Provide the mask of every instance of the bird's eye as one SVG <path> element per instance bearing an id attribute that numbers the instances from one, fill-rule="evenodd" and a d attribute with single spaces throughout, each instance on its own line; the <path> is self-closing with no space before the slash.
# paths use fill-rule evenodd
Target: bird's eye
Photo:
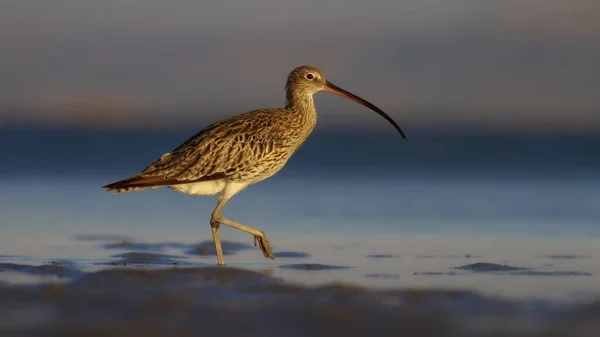
<path id="1" fill-rule="evenodd" d="M 305 76 L 309 79 L 313 79 L 314 75 L 313 77 L 313 74 L 310 74 L 310 73 Z"/>

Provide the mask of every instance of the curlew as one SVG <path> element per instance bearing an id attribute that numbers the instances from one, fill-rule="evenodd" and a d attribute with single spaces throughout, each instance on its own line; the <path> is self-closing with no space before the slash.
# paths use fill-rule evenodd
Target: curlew
<path id="1" fill-rule="evenodd" d="M 254 236 L 254 246 L 259 246 L 265 258 L 275 259 L 268 239 L 263 231 L 223 218 L 222 211 L 228 200 L 251 184 L 255 184 L 272 176 L 282 169 L 288 160 L 308 137 L 316 125 L 317 115 L 312 94 L 322 91 L 338 94 L 365 106 L 376 112 L 393 125 L 405 141 L 405 135 L 396 122 L 379 108 L 367 101 L 336 86 L 327 80 L 320 70 L 312 66 L 300 66 L 289 73 L 285 89 L 286 93 L 286 108 L 259 109 L 251 111 L 213 123 L 193 136 L 171 152 L 166 153 L 153 162 L 137 175 L 104 186 L 108 191 L 123 192 L 162 187 L 168 187 L 176 191 L 190 195 L 218 195 L 218 200 L 210 219 L 210 224 L 215 245 L 218 265 L 224 265 L 224 261 L 219 232 L 220 225 L 226 225 Z"/>

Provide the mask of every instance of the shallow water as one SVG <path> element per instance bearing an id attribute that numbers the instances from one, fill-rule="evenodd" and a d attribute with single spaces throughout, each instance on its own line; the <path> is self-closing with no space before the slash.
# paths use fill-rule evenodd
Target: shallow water
<path id="1" fill-rule="evenodd" d="M 273 275 L 295 283 L 314 285 L 332 282 L 345 282 L 376 287 L 446 288 L 476 290 L 492 295 L 516 297 L 576 298 L 600 291 L 600 247 L 598 240 L 600 236 L 600 179 L 539 180 L 496 180 L 466 177 L 442 180 L 430 178 L 377 178 L 333 179 L 285 176 L 250 187 L 232 199 L 225 209 L 225 216 L 261 229 L 267 233 L 275 252 L 286 253 L 275 260 L 265 260 L 248 235 L 226 227 L 222 229 L 222 239 L 243 244 L 226 257 L 227 265 L 250 269 L 268 269 Z M 215 264 L 214 255 L 199 257 L 194 252 L 209 254 L 213 250 L 208 220 L 215 202 L 215 197 L 191 197 L 166 189 L 162 189 L 115 195 L 102 190 L 99 186 L 119 177 L 105 174 L 101 176 L 69 177 L 21 176 L 0 181 L 0 262 L 42 264 L 51 261 L 68 261 L 85 270 L 101 269 L 118 259 L 110 255 L 147 251 L 186 257 L 180 265 Z M 481 272 L 453 268 L 475 263 L 490 263 L 520 267 L 526 270 Z M 16 281 L 25 278 L 17 273 L 0 273 L 0 279 Z M 201 241 L 207 241 L 203 247 L 194 247 Z"/>
<path id="2" fill-rule="evenodd" d="M 265 271 L 290 283 L 314 286 L 340 282 L 379 288 L 406 288 L 475 290 L 488 295 L 515 298 L 541 298 L 573 301 L 600 294 L 600 250 L 596 241 L 580 239 L 547 240 L 477 237 L 464 238 L 456 237 L 447 238 L 428 236 L 323 236 L 316 238 L 309 235 L 273 233 L 270 237 L 275 253 L 286 250 L 291 257 L 278 257 L 274 260 L 266 260 L 258 249 L 251 246 L 252 238 L 224 229 L 224 236 L 239 239 L 240 251 L 229 250 L 229 241 L 225 245 L 225 259 L 228 266 L 252 270 Z M 171 235 L 166 239 L 162 237 L 140 236 L 128 241 L 80 240 L 76 237 L 47 234 L 38 236 L 27 233 L 1 237 L 0 244 L 6 255 L 0 257 L 0 262 L 33 265 L 42 265 L 52 263 L 71 266 L 81 271 L 93 271 L 121 266 L 153 267 L 175 266 L 182 267 L 215 265 L 216 259 L 213 251 L 196 249 L 198 242 L 192 233 L 179 237 Z M 32 282 L 32 277 L 13 272 L 0 274 L 0 281 L 13 283 Z M 207 248 L 212 246 L 210 239 L 205 236 Z M 490 268 L 482 263 L 494 264 L 495 268 Z M 41 279 L 47 280 L 46 275 L 40 275 Z M 474 266 L 473 269 L 459 267 Z"/>
<path id="3" fill-rule="evenodd" d="M 86 132 L 49 132 L 42 143 L 28 131 L 14 134 L 0 133 L 0 147 L 11 159 L 0 167 L 0 315 L 0 335 L 19 336 L 111 334 L 130 330 L 146 337 L 225 330 L 232 335 L 317 335 L 369 335 L 374 326 L 394 333 L 416 330 L 415 336 L 481 336 L 503 332 L 508 336 L 542 336 L 541 330 L 557 336 L 596 336 L 599 328 L 593 318 L 600 302 L 600 161 L 594 158 L 599 140 L 519 140 L 419 139 L 398 157 L 382 155 L 399 150 L 375 138 L 366 142 L 350 137 L 342 140 L 318 138 L 290 162 L 290 168 L 234 197 L 223 212 L 226 217 L 266 231 L 277 258 L 267 261 L 248 235 L 222 226 L 227 269 L 212 269 L 216 262 L 208 221 L 216 201 L 214 197 L 190 197 L 165 189 L 114 195 L 99 187 L 137 171 L 155 156 L 147 143 L 167 144 L 157 135 L 90 135 Z M 238 324 L 225 327 L 217 322 L 233 318 Z M 305 162 L 314 151 L 316 159 Z M 345 286 L 327 287 L 334 282 Z"/>
<path id="4" fill-rule="evenodd" d="M 199 243 L 190 235 L 180 237 L 140 236 L 135 238 L 101 235 L 67 236 L 60 234 L 14 234 L 0 238 L 1 249 L 14 254 L 0 256 L 0 335 L 7 336 L 119 335 L 126 332 L 132 336 L 197 335 L 199 331 L 226 336 L 252 335 L 279 336 L 293 330 L 298 336 L 366 336 L 376 326 L 381 336 L 394 336 L 408 331 L 413 336 L 596 336 L 600 328 L 596 319 L 600 302 L 599 257 L 596 240 L 548 240 L 474 237 L 393 236 L 319 236 L 274 233 L 271 237 L 276 255 L 284 248 L 288 256 L 266 261 L 258 249 L 250 245 L 251 239 L 224 243 L 227 267 L 215 268 L 215 253 L 206 248 L 211 242 Z M 222 325 L 225 320 L 236 320 L 235 325 Z"/>

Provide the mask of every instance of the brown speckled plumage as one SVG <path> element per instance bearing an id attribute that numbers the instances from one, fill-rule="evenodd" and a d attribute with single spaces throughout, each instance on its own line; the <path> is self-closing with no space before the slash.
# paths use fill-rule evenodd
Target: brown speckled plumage
<path id="1" fill-rule="evenodd" d="M 286 87 L 287 104 L 285 108 L 277 109 L 261 109 L 252 111 L 219 121 L 205 128 L 171 152 L 165 154 L 145 168 L 140 174 L 106 186 L 109 191 L 124 192 L 159 186 L 165 186 L 217 179 L 225 179 L 229 181 L 247 181 L 255 183 L 270 177 L 282 168 L 291 156 L 309 136 L 316 124 L 317 117 L 311 91 L 299 90 L 303 86 L 294 86 L 303 73 L 311 71 L 319 74 L 319 70 L 313 67 L 300 67 L 290 73 Z"/>
<path id="2" fill-rule="evenodd" d="M 362 99 L 349 97 L 351 95 L 327 81 L 319 69 L 311 66 L 302 66 L 293 70 L 288 76 L 286 87 L 286 108 L 254 110 L 216 122 L 202 130 L 171 152 L 164 154 L 135 176 L 103 186 L 110 191 L 123 192 L 167 186 L 183 193 L 207 195 L 219 194 L 219 201 L 211 219 L 211 225 L 217 249 L 218 263 L 222 265 L 223 261 L 218 234 L 219 224 L 225 224 L 252 234 L 266 257 L 274 258 L 267 239 L 263 232 L 230 221 L 221 217 L 221 209 L 230 198 L 247 186 L 271 177 L 280 170 L 308 137 L 316 125 L 317 117 L 312 94 L 322 90 L 334 92 L 350 98 L 373 109 L 378 109 Z M 405 137 L 399 127 L 393 122 L 400 133 Z"/>

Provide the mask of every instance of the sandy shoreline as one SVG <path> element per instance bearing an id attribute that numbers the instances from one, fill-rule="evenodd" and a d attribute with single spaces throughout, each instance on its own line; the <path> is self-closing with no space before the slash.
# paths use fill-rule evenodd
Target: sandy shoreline
<path id="1" fill-rule="evenodd" d="M 214 246 L 210 240 L 199 242 L 177 238 L 165 240 L 135 240 L 118 236 L 86 235 L 40 241 L 3 239 L 3 253 L 0 257 L 0 337 L 59 336 L 421 336 L 569 336 L 580 337 L 597 336 L 600 332 L 600 294 L 597 290 L 597 249 L 594 242 L 554 243 L 511 240 L 511 249 L 501 240 L 474 240 L 465 245 L 463 239 L 391 238 L 372 237 L 311 240 L 279 237 L 275 261 L 261 260 L 256 248 L 244 241 L 225 241 L 226 267 L 215 267 Z"/>
<path id="2" fill-rule="evenodd" d="M 311 287 L 292 284 L 262 272 L 229 267 L 115 267 L 95 272 L 80 274 L 69 266 L 51 265 L 35 267 L 4 263 L 0 268 L 71 278 L 68 282 L 47 282 L 31 285 L 4 284 L 0 286 L 0 336 L 280 336 L 396 336 L 400 335 L 427 336 L 598 336 L 600 322 L 595 318 L 600 312 L 600 298 L 587 304 L 559 305 L 550 301 L 518 301 L 495 298 L 468 291 L 444 290 L 391 289 L 385 290 L 339 284 Z"/>

